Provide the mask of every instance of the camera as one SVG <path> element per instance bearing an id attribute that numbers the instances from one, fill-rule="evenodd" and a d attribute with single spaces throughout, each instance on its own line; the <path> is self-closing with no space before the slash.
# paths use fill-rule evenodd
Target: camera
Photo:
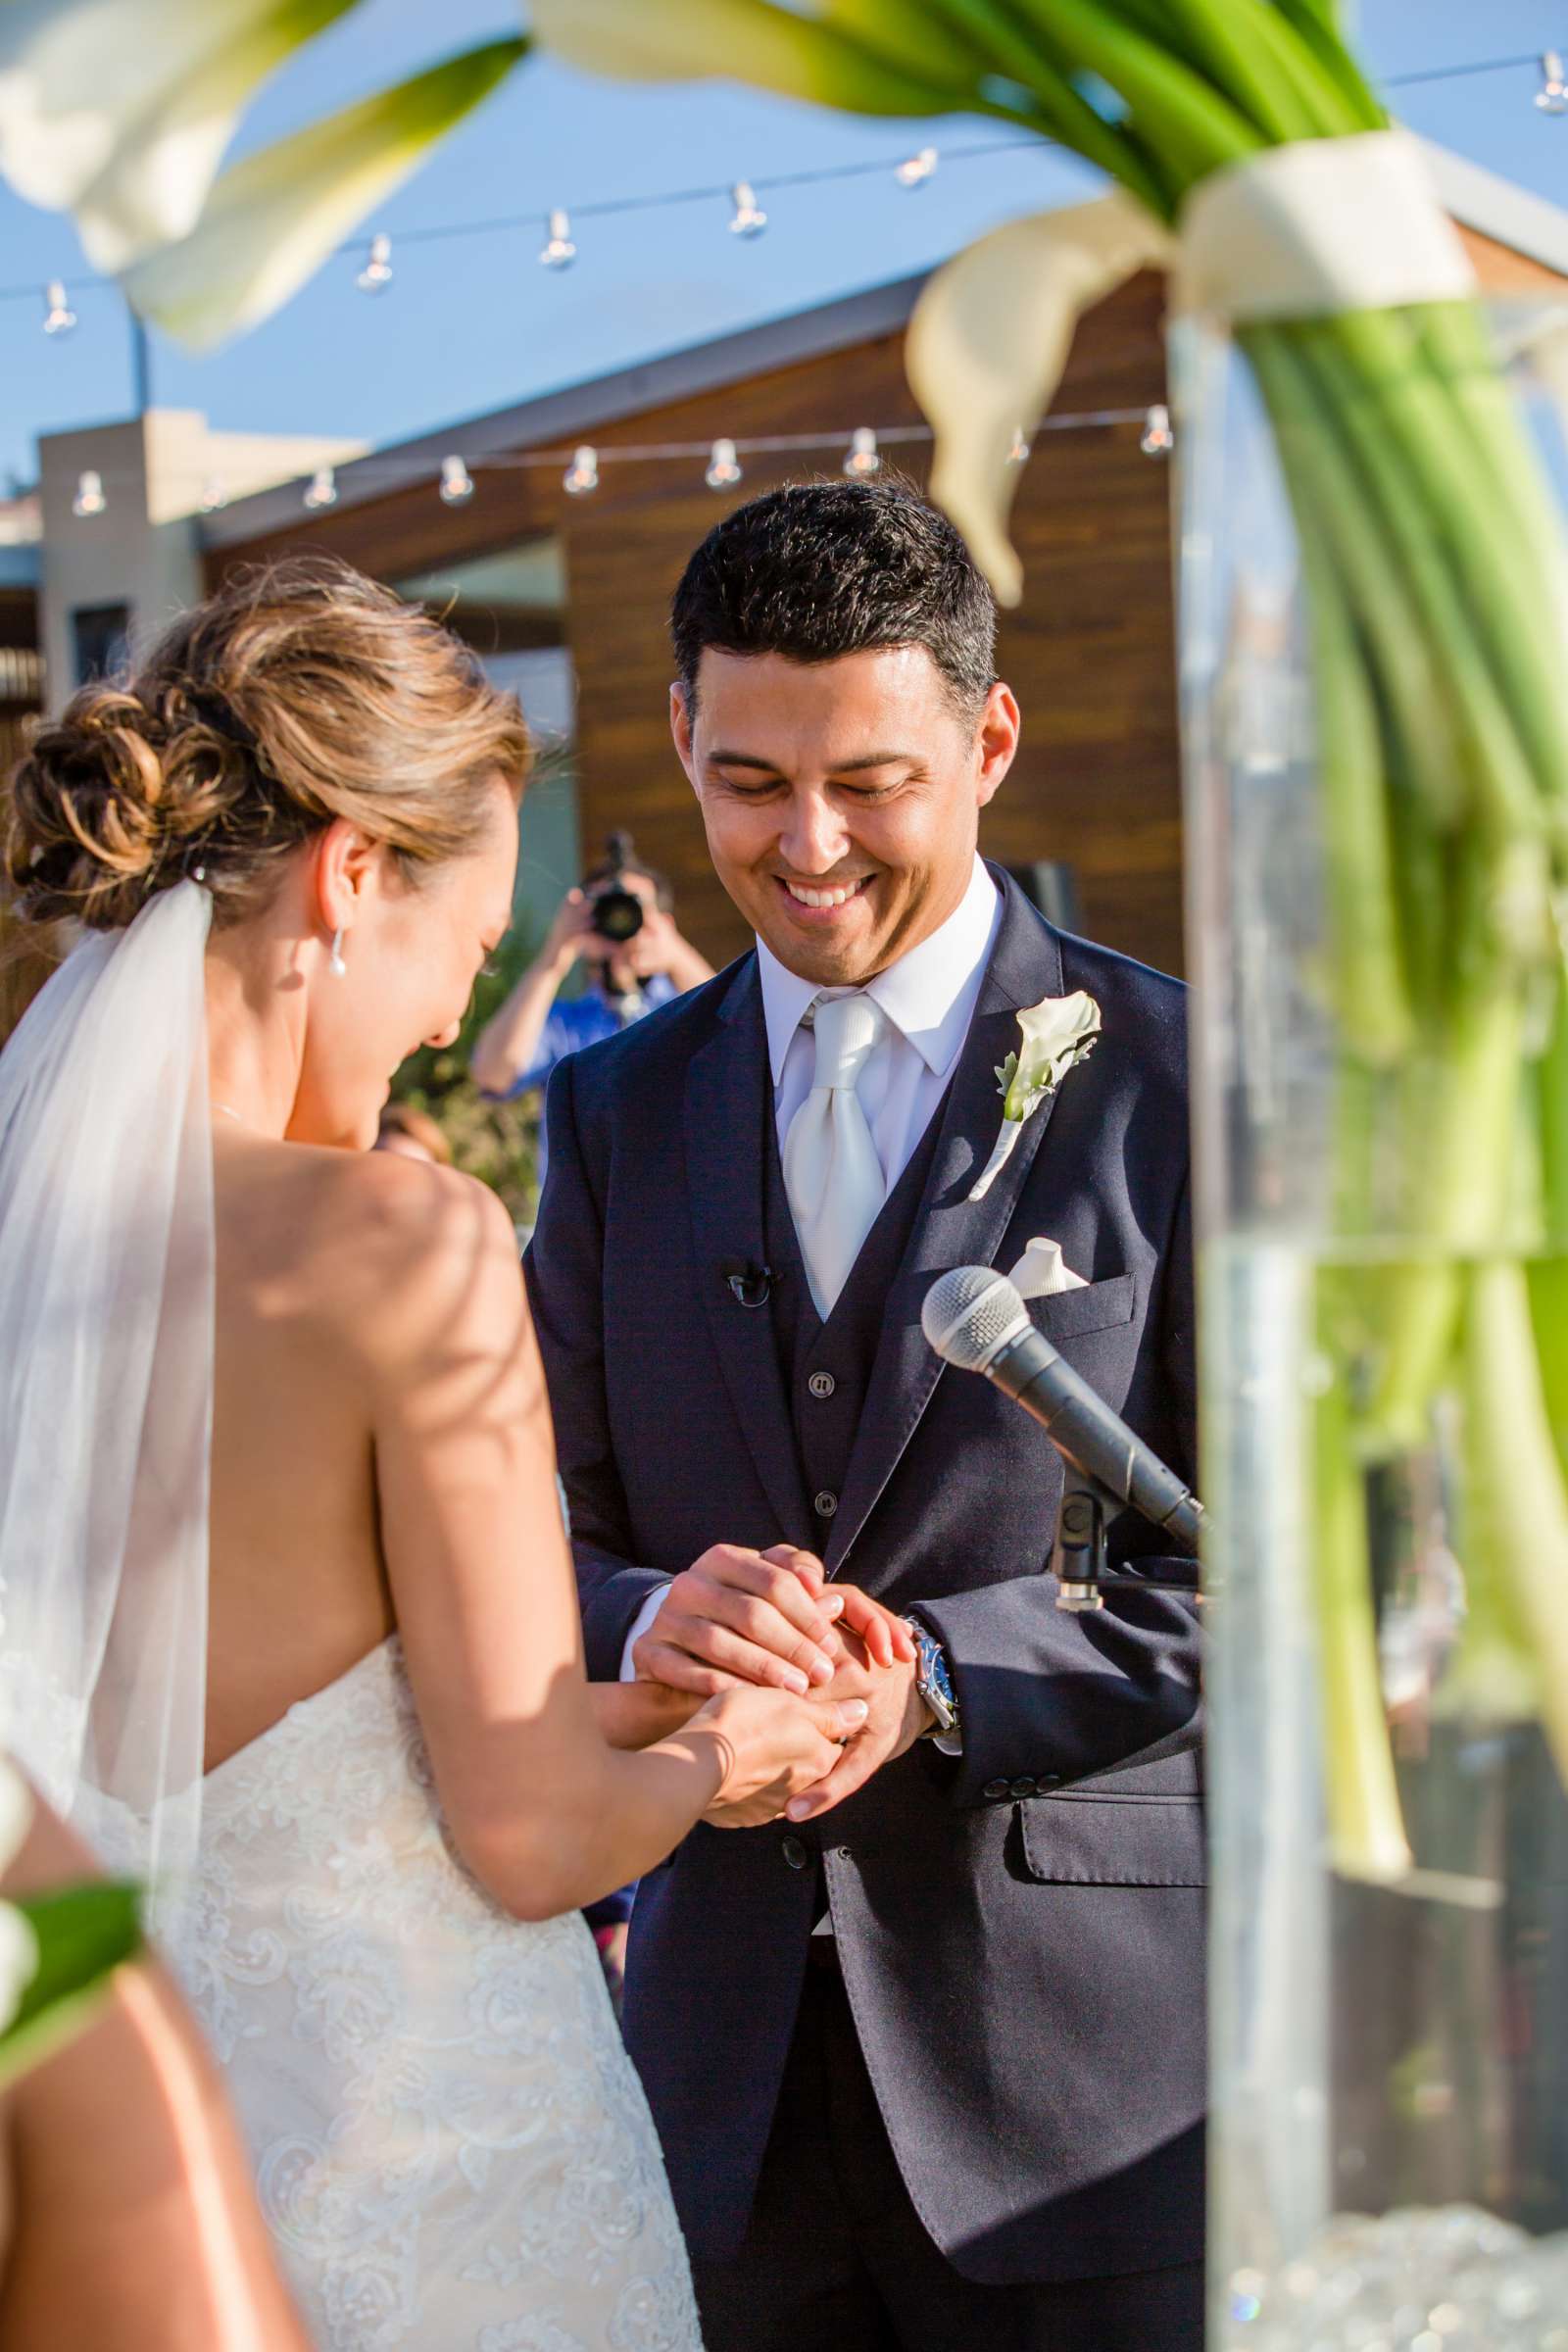
<path id="1" fill-rule="evenodd" d="M 617 881 L 591 901 L 591 920 L 594 931 L 607 942 L 621 945 L 633 938 L 643 926 L 646 911 L 643 901 Z"/>

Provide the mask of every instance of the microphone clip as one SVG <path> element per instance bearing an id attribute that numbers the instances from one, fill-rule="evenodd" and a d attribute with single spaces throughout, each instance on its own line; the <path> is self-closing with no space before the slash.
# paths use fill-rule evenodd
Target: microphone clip
<path id="1" fill-rule="evenodd" d="M 743 1308 L 756 1309 L 767 1304 L 776 1278 L 771 1268 L 749 1260 L 727 1260 L 720 1265 L 719 1272 L 734 1298 Z"/>
<path id="2" fill-rule="evenodd" d="M 1106 1536 L 1107 1517 L 1118 1515 L 1123 1505 L 1100 1482 L 1068 1465 L 1051 1568 L 1058 1580 L 1057 1608 L 1068 1613 L 1091 1613 L 1104 1607 L 1102 1584 L 1110 1574 Z"/>

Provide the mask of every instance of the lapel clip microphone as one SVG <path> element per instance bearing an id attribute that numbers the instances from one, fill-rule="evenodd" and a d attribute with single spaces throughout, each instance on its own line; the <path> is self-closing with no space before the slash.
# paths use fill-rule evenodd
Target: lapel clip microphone
<path id="1" fill-rule="evenodd" d="M 720 1265 L 719 1271 L 734 1298 L 743 1308 L 756 1309 L 767 1304 L 776 1278 L 772 1269 L 749 1260 L 727 1260 Z"/>

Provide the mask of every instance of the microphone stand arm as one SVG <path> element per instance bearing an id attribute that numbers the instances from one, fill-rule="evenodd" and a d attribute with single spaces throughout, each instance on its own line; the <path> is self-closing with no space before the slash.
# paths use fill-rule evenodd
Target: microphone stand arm
<path id="1" fill-rule="evenodd" d="M 1198 1583 L 1196 1569 L 1191 1585 L 1186 1579 L 1114 1570 L 1108 1561 L 1107 1533 L 1108 1523 L 1131 1506 L 1122 1497 L 1062 1455 L 1066 1476 L 1050 1569 L 1059 1582 L 1055 1607 L 1069 1613 L 1090 1613 L 1104 1607 L 1103 1585 L 1138 1585 L 1147 1590 L 1180 1591 L 1200 1603 L 1205 1596 Z"/>

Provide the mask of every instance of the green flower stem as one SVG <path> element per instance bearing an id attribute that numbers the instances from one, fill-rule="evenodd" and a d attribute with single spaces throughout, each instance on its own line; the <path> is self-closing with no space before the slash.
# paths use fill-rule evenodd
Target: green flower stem
<path id="1" fill-rule="evenodd" d="M 1545 1044 L 1539 1065 L 1540 1109 L 1539 1114 L 1543 1170 L 1543 1219 L 1547 1251 L 1568 1253 L 1568 953 L 1560 955 L 1554 978 L 1553 997 Z"/>
<path id="2" fill-rule="evenodd" d="M 1527 1270 L 1532 1329 L 1542 1384 L 1543 1403 L 1561 1472 L 1568 1479 L 1568 1255 L 1558 1254 L 1532 1262 Z"/>
<path id="3" fill-rule="evenodd" d="M 85 2026 L 107 1993 L 114 1971 L 141 1947 L 140 1889 L 124 1883 L 94 1882 L 17 1901 L 16 1907 L 31 1926 L 38 1949 L 38 1965 L 11 2024 L 0 2034 L 0 2089 L 41 2062 Z"/>
<path id="4" fill-rule="evenodd" d="M 979 42 L 986 60 L 1031 92 L 1051 134 L 1119 182 L 1160 219 L 1173 219 L 1178 192 L 1158 159 L 1126 125 L 1107 122 L 1069 82 L 1058 56 L 1041 36 L 1026 34 L 998 0 L 923 0 L 929 14 L 938 15 Z"/>
<path id="5" fill-rule="evenodd" d="M 1314 1576 L 1330 1854 L 1343 1875 L 1382 1883 L 1396 1882 L 1411 1866 L 1382 1694 L 1362 1472 L 1352 1443 L 1346 1369 L 1325 1327 L 1320 1343 L 1335 1372 L 1314 1409 Z M 1329 1297 L 1336 1277 L 1327 1273 L 1320 1279 Z"/>
<path id="6" fill-rule="evenodd" d="M 1130 29 L 1110 9 L 1095 0 L 1013 0 L 1019 16 L 1073 55 L 1082 69 L 1098 74 L 1125 99 L 1139 132 L 1165 153 L 1184 189 L 1213 171 L 1268 144 L 1267 139 L 1199 74 L 1173 59 L 1166 47 Z"/>
<path id="7" fill-rule="evenodd" d="M 1472 1614 L 1488 1651 L 1482 1658 L 1468 1642 L 1461 1648 L 1460 1672 L 1493 1673 L 1513 1626 L 1521 1706 L 1534 1693 L 1560 1771 L 1568 1781 L 1568 1493 L 1549 1423 L 1531 1316 L 1531 1298 L 1524 1268 L 1513 1258 L 1491 1258 L 1474 1265 L 1468 1277 L 1462 1360 L 1466 1464 L 1466 1504 L 1463 1556 Z M 1500 1712 L 1505 1691 L 1491 1699 Z"/>
<path id="8" fill-rule="evenodd" d="M 1196 62 L 1229 101 L 1262 131 L 1270 144 L 1284 144 L 1353 127 L 1353 122 L 1333 83 L 1328 80 L 1264 0 L 1163 0 L 1168 31 L 1186 31 Z"/>
<path id="9" fill-rule="evenodd" d="M 1408 577 L 1369 511 L 1353 460 L 1323 412 L 1315 388 L 1281 330 L 1256 330 L 1247 341 L 1248 356 L 1265 399 L 1296 515 L 1307 515 L 1328 539 L 1332 561 L 1375 667 L 1387 724 L 1398 743 L 1402 770 L 1436 829 L 1450 831 L 1462 820 L 1464 802 L 1444 680 L 1411 595 Z"/>
<path id="10" fill-rule="evenodd" d="M 1474 794 L 1479 818 L 1503 838 L 1546 829 L 1544 806 L 1513 706 L 1497 687 L 1477 635 L 1464 582 L 1453 575 L 1429 514 L 1402 460 L 1405 435 L 1366 401 L 1361 384 L 1331 338 L 1316 323 L 1255 332 L 1243 339 L 1250 356 L 1259 342 L 1276 340 L 1284 367 L 1297 370 L 1296 398 L 1305 416 L 1342 435 L 1371 525 L 1386 532 L 1393 559 L 1404 574 L 1438 671 L 1457 717 L 1463 772 Z"/>
<path id="11" fill-rule="evenodd" d="M 1368 1459 L 1390 1455 L 1424 1444 L 1432 1404 L 1448 1372 L 1462 1301 L 1457 1260 L 1495 1248 L 1503 1220 L 1516 1126 L 1522 1053 L 1522 1006 L 1518 991 L 1501 987 L 1462 1003 L 1451 1025 L 1437 1035 L 1410 1081 L 1404 1171 L 1421 1195 L 1398 1204 L 1407 1225 L 1428 1243 L 1427 1252 L 1391 1271 L 1384 1301 L 1380 1354 L 1375 1384 L 1361 1422 L 1360 1445 Z"/>
<path id="12" fill-rule="evenodd" d="M 1458 427 L 1489 478 L 1491 494 L 1504 502 L 1508 515 L 1529 543 L 1544 581 L 1561 580 L 1566 561 L 1555 500 L 1538 456 L 1520 422 L 1509 390 L 1499 374 L 1484 318 L 1473 302 L 1450 301 L 1424 306 L 1414 314 L 1430 367 L 1446 388 L 1457 412 Z M 1541 780 L 1547 791 L 1568 792 L 1568 776 L 1548 774 Z"/>
<path id="13" fill-rule="evenodd" d="M 1417 315 L 1360 312 L 1292 329 L 1332 370 L 1348 418 L 1355 423 L 1374 411 L 1395 429 L 1384 435 L 1384 472 L 1398 471 L 1429 514 L 1446 543 L 1446 557 L 1464 585 L 1470 631 L 1484 648 L 1538 778 L 1553 775 L 1568 765 L 1568 706 L 1560 687 L 1560 657 L 1554 631 L 1555 605 L 1499 507 L 1442 382 L 1421 364 Z"/>
<path id="14" fill-rule="evenodd" d="M 1341 1032 L 1356 1038 L 1359 1056 L 1375 1065 L 1392 1066 L 1411 1049 L 1415 1028 L 1403 965 L 1389 801 L 1383 786 L 1382 742 L 1378 711 L 1353 627 L 1319 527 L 1303 514 L 1300 541 L 1314 641 L 1318 775 L 1323 808 L 1327 898 L 1332 936 L 1331 985 Z"/>

